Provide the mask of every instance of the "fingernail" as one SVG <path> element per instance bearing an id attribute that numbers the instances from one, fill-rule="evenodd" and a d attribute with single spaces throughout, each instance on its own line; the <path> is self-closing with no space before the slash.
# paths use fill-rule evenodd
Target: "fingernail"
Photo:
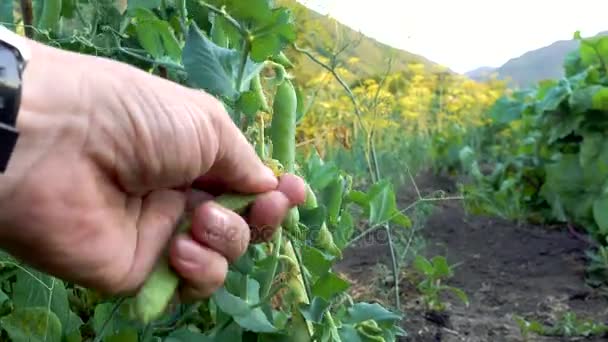
<path id="1" fill-rule="evenodd" d="M 273 186 L 277 186 L 278 184 L 278 180 L 272 169 L 269 168 L 265 166 L 264 169 L 262 176 L 266 182 L 270 183 L 268 184 L 273 184 Z"/>
<path id="2" fill-rule="evenodd" d="M 200 249 L 196 242 L 186 238 L 178 238 L 177 243 L 176 241 L 177 247 L 177 253 L 179 258 L 183 261 L 187 263 L 194 263 L 198 261 L 198 256 Z"/>
<path id="3" fill-rule="evenodd" d="M 228 227 L 229 216 L 228 215 L 227 210 L 218 204 L 213 202 L 209 202 L 210 210 L 209 215 L 206 219 L 206 223 L 205 227 L 212 236 L 218 237 L 222 237 L 225 233 Z"/>

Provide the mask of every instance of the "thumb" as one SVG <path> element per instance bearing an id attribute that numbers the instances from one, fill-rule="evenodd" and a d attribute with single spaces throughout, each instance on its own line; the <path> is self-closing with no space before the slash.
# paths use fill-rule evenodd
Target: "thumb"
<path id="1" fill-rule="evenodd" d="M 166 248 L 176 228 L 185 209 L 186 203 L 186 195 L 181 192 L 173 190 L 158 190 L 152 192 L 146 196 L 142 204 L 142 209 L 140 217 L 136 224 L 137 232 L 136 247 L 130 273 L 127 277 L 127 281 L 123 285 L 126 291 L 133 291 L 141 286 L 152 271 L 156 263 L 162 254 L 166 252 Z"/>
<path id="2" fill-rule="evenodd" d="M 278 185 L 278 180 L 273 171 L 265 165 L 257 155 L 253 147 L 232 120 L 223 108 L 213 114 L 213 123 L 217 134 L 218 144 L 218 151 L 216 159 L 206 175 L 199 180 L 200 182 L 215 183 L 216 186 L 234 191 L 245 193 L 259 193 L 274 190 Z"/>

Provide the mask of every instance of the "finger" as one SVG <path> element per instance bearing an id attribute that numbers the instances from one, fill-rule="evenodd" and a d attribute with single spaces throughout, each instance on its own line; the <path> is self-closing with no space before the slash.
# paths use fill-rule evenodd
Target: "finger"
<path id="1" fill-rule="evenodd" d="M 138 288 L 145 280 L 160 257 L 171 238 L 178 222 L 184 210 L 186 202 L 185 194 L 172 190 L 159 190 L 151 193 L 145 198 L 142 204 L 142 210 L 141 215 L 137 223 L 137 240 L 134 258 L 130 272 L 123 286 L 128 291 Z"/>
<path id="2" fill-rule="evenodd" d="M 296 206 L 304 203 L 306 199 L 306 189 L 305 184 L 303 179 L 295 175 L 291 174 L 285 174 L 280 177 L 278 186 L 277 190 L 283 193 L 289 199 L 291 206 Z"/>
<path id="3" fill-rule="evenodd" d="M 189 235 L 180 235 L 175 238 L 169 253 L 171 265 L 185 282 L 180 289 L 180 299 L 183 301 L 189 301 L 207 298 L 223 285 L 228 271 L 228 261 L 217 252 L 196 242 Z"/>
<path id="4" fill-rule="evenodd" d="M 212 201 L 208 201 L 198 207 L 195 211 L 192 219 L 191 234 L 194 240 L 210 248 L 226 257 L 229 262 L 234 262 L 245 252 L 250 240 L 250 230 L 248 225 L 242 217 L 234 212 L 220 206 Z"/>
<path id="5" fill-rule="evenodd" d="M 205 191 L 201 191 L 194 189 L 189 189 L 186 193 L 187 198 L 186 207 L 186 212 L 190 213 L 194 212 L 200 205 L 208 201 L 213 200 L 214 196 L 209 193 Z"/>
<path id="6" fill-rule="evenodd" d="M 260 195 L 252 205 L 249 214 L 249 222 L 251 230 L 251 236 L 250 240 L 255 243 L 269 241 L 272 237 L 277 228 L 282 222 L 288 211 L 292 206 L 287 196 L 283 193 L 279 191 L 272 191 Z"/>
<path id="7" fill-rule="evenodd" d="M 245 193 L 257 193 L 273 190 L 278 184 L 277 179 L 273 172 L 270 168 L 266 167 L 257 155 L 253 147 L 241 132 L 221 105 L 218 105 L 216 110 L 212 112 L 211 117 L 218 139 L 218 151 L 216 160 L 206 176 L 215 179 L 219 183 L 234 191 Z"/>

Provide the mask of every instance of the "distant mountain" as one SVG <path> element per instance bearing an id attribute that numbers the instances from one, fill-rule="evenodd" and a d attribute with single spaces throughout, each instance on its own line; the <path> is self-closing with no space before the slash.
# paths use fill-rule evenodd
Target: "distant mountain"
<path id="1" fill-rule="evenodd" d="M 546 79 L 556 79 L 563 76 L 563 65 L 566 55 L 579 47 L 579 41 L 574 40 L 561 40 L 541 48 L 527 52 L 518 57 L 511 59 L 499 68 L 484 67 L 476 69 L 466 73 L 467 76 L 475 80 L 482 80 L 492 73 L 496 73 L 499 79 L 509 79 L 514 87 L 527 87 Z M 608 35 L 608 31 L 602 31 L 595 36 Z"/>
<path id="2" fill-rule="evenodd" d="M 496 70 L 496 68 L 490 67 L 482 67 L 475 69 L 466 73 L 466 75 L 470 78 L 477 80 L 479 80 L 483 79 L 487 77 Z"/>
<path id="3" fill-rule="evenodd" d="M 275 0 L 280 5 L 286 6 L 294 11 L 298 29 L 299 44 L 304 47 L 315 52 L 315 55 L 327 57 L 331 55 L 327 49 L 336 45 L 340 47 L 345 40 L 351 42 L 351 46 L 347 50 L 340 54 L 339 60 L 343 65 L 347 65 L 349 72 L 356 76 L 361 78 L 378 76 L 386 72 L 388 56 L 393 56 L 391 67 L 392 72 L 405 71 L 409 63 L 421 63 L 428 67 L 439 65 L 438 64 L 422 56 L 384 44 L 349 27 L 326 15 L 321 14 L 303 5 L 295 0 Z M 298 65 L 297 75 L 304 80 L 318 75 L 323 70 L 309 59 L 301 54 L 290 51 L 289 55 Z M 353 63 L 348 63 L 355 60 L 359 62 Z"/>

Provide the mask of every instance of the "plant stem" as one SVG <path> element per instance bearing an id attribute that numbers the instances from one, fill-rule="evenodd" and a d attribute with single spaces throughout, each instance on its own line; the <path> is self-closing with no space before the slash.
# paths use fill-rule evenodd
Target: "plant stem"
<path id="1" fill-rule="evenodd" d="M 249 37 L 247 36 L 244 40 L 243 48 L 243 52 L 240 63 L 238 72 L 238 76 L 236 82 L 236 87 L 237 91 L 241 91 L 242 82 L 243 82 L 245 68 L 247 63 L 251 48 L 251 43 Z"/>
<path id="2" fill-rule="evenodd" d="M 367 137 L 369 146 L 366 146 L 366 159 L 370 175 L 372 182 L 376 182 L 381 179 L 381 175 L 377 157 L 373 135 L 373 131 L 368 129 L 363 122 L 361 110 L 354 94 L 350 88 L 342 78 L 336 73 L 335 68 L 324 63 L 315 57 L 312 53 L 293 44 L 296 50 L 304 54 L 314 62 L 331 73 L 346 92 L 353 105 L 362 133 Z M 398 276 L 398 265 L 394 248 L 390 225 L 386 221 L 383 225 L 388 234 L 389 246 L 391 253 L 391 257 L 392 271 L 394 279 L 395 293 L 395 301 L 397 309 L 400 310 L 400 294 Z M 392 57 L 390 58 L 388 70 L 380 85 L 381 86 L 389 73 L 392 62 Z M 376 103 L 379 95 L 379 94 L 379 89 L 375 98 Z"/>
<path id="3" fill-rule="evenodd" d="M 273 281 L 275 277 L 277 268 L 278 266 L 280 250 L 283 237 L 282 236 L 282 227 L 280 227 L 275 234 L 273 245 L 273 253 L 272 257 L 273 259 L 270 271 L 267 275 L 261 288 L 261 293 L 262 297 L 267 297 L 269 293 L 272 286 Z"/>
<path id="4" fill-rule="evenodd" d="M 21 10 L 23 21 L 25 36 L 31 39 L 34 35 L 33 24 L 33 9 L 32 0 L 21 0 L 20 3 Z"/>
<path id="5" fill-rule="evenodd" d="M 178 9 L 180 16 L 180 26 L 182 30 L 183 35 L 186 36 L 188 31 L 187 28 L 187 24 L 186 24 L 188 13 L 187 9 L 186 0 L 178 0 Z"/>
<path id="6" fill-rule="evenodd" d="M 198 3 L 202 6 L 215 13 L 225 18 L 233 27 L 237 29 L 242 36 L 245 37 L 249 35 L 246 29 L 234 18 L 227 13 L 224 9 L 220 9 L 212 5 L 207 3 L 204 1 L 199 0 Z"/>

